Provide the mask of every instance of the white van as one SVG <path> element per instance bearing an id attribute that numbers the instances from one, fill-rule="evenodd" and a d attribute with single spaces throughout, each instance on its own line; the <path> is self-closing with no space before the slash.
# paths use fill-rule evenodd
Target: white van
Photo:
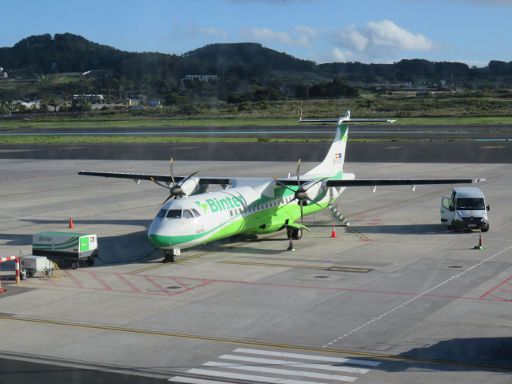
<path id="1" fill-rule="evenodd" d="M 489 205 L 485 205 L 485 200 L 483 192 L 479 189 L 474 187 L 462 187 L 458 188 L 454 188 L 450 197 L 442 197 L 440 212 L 441 214 L 441 223 L 447 224 L 449 229 L 454 228 L 462 228 L 479 229 L 483 232 L 487 232 L 490 227 L 487 213 L 490 209 Z"/>

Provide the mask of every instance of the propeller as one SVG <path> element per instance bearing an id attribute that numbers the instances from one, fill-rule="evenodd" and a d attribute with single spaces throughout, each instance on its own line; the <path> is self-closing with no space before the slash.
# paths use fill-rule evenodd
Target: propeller
<path id="1" fill-rule="evenodd" d="M 309 203 L 312 203 L 322 208 L 319 204 L 314 201 L 307 195 L 307 191 L 314 186 L 319 183 L 329 178 L 327 177 L 323 178 L 316 181 L 310 185 L 306 189 L 301 185 L 300 174 L 301 159 L 299 159 L 297 165 L 296 173 L 297 183 L 297 190 L 292 189 L 280 181 L 276 178 L 274 178 L 275 182 L 282 187 L 294 193 L 294 198 L 285 204 L 286 205 L 290 204 L 291 202 L 296 201 L 300 207 L 300 217 L 301 223 L 303 226 L 303 207 Z"/>
<path id="2" fill-rule="evenodd" d="M 165 204 L 168 200 L 174 197 L 174 199 L 185 196 L 187 194 L 183 191 L 182 186 L 185 182 L 198 173 L 198 171 L 193 172 L 182 180 L 180 182 L 176 183 L 174 175 L 173 165 L 174 161 L 172 157 L 170 160 L 169 167 L 170 174 L 172 183 L 170 185 L 159 181 L 152 178 L 151 181 L 160 186 L 169 190 L 169 196 L 165 199 L 161 205 Z"/>

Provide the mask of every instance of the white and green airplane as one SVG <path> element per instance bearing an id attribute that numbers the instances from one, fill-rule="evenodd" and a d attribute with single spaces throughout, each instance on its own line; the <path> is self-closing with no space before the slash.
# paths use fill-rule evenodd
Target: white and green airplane
<path id="1" fill-rule="evenodd" d="M 169 189 L 170 195 L 164 202 L 149 227 L 148 236 L 153 245 L 164 250 L 164 262 L 175 261 L 181 250 L 187 248 L 240 234 L 249 235 L 266 234 L 286 229 L 290 244 L 289 249 L 293 249 L 292 240 L 298 240 L 307 228 L 303 222 L 303 217 L 327 209 L 332 216 L 341 216 L 333 204 L 347 187 L 360 186 L 368 186 L 373 187 L 385 185 L 411 185 L 414 190 L 415 185 L 437 184 L 475 183 L 480 179 L 426 179 L 422 178 L 408 179 L 356 179 L 355 174 L 343 172 L 348 132 L 348 123 L 375 122 L 385 122 L 390 123 L 395 120 L 375 119 L 352 119 L 349 111 L 345 116 L 335 119 L 300 119 L 306 122 L 337 122 L 335 137 L 323 161 L 305 174 L 300 175 L 300 159 L 295 177 L 277 178 L 202 177 L 196 176 L 197 172 L 185 177 L 173 175 L 172 158 L 170 175 L 115 172 L 81 171 L 80 175 L 98 176 L 131 179 L 136 181 L 147 180 Z M 214 184 L 223 186 L 222 191 L 206 192 L 207 187 Z"/>

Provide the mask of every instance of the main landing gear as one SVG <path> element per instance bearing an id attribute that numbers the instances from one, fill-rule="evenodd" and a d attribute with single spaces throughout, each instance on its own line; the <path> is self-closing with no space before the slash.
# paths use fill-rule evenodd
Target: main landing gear
<path id="1" fill-rule="evenodd" d="M 303 232 L 302 228 L 299 228 L 287 227 L 287 238 L 290 240 L 299 240 L 302 238 Z"/>
<path id="2" fill-rule="evenodd" d="M 164 250 L 164 256 L 163 263 L 167 263 L 171 262 L 172 263 L 176 262 L 177 258 L 181 253 L 180 249 L 176 248 L 175 248 L 171 250 Z"/>
<path id="3" fill-rule="evenodd" d="M 290 226 L 286 227 L 287 233 L 287 237 L 289 240 L 289 245 L 287 249 L 289 251 L 294 251 L 295 249 L 293 245 L 293 240 L 299 240 L 302 238 L 303 232 L 302 228 L 297 228 L 289 227 Z"/>

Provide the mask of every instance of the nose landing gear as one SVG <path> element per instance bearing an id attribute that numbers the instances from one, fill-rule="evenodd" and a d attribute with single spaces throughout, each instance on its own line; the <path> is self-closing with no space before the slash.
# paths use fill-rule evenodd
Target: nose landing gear
<path id="1" fill-rule="evenodd" d="M 178 248 L 174 248 L 171 250 L 164 250 L 164 256 L 163 263 L 167 263 L 171 262 L 172 263 L 176 262 L 177 258 L 181 253 L 180 249 Z"/>

